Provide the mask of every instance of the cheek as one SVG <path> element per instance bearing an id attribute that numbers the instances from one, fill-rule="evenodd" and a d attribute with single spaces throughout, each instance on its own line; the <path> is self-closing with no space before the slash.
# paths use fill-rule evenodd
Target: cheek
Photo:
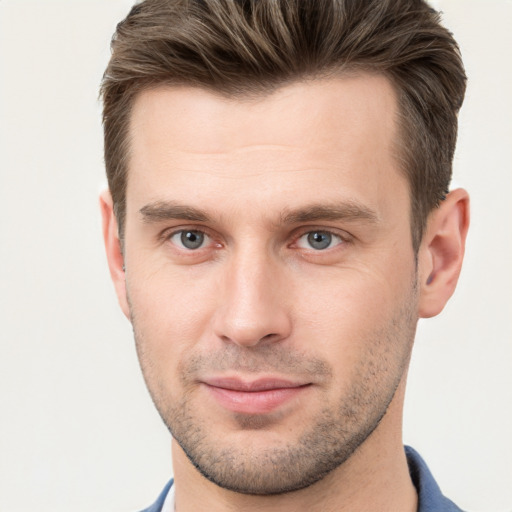
<path id="1" fill-rule="evenodd" d="M 384 276 L 384 272 L 370 271 L 364 268 L 345 268 L 340 270 L 336 269 L 329 272 L 317 272 L 307 277 L 302 276 L 296 280 L 296 284 L 293 288 L 296 308 L 295 315 L 299 322 L 303 321 L 311 328 L 319 332 L 327 331 L 343 333 L 351 331 L 364 330 L 383 323 L 389 315 L 394 305 L 401 301 L 405 290 L 397 290 Z"/>
<path id="2" fill-rule="evenodd" d="M 190 350 L 193 345 L 203 338 L 208 329 L 214 307 L 213 294 L 214 289 L 203 280 L 199 280 L 191 276 L 186 276 L 187 272 L 168 272 L 156 272 L 151 275 L 127 278 L 127 286 L 133 324 L 141 359 L 157 371 L 166 373 L 170 376 L 177 374 L 168 370 L 176 369 L 183 354 Z"/>
<path id="3" fill-rule="evenodd" d="M 297 339 L 304 344 L 303 350 L 311 352 L 329 362 L 335 369 L 335 373 L 344 386 L 348 385 L 356 373 L 361 371 L 370 372 L 398 366 L 409 350 L 414 335 L 415 317 L 414 271 L 407 272 L 393 282 L 387 278 L 388 274 L 353 269 L 325 279 L 316 279 L 308 286 L 302 285 L 304 293 L 296 299 L 295 324 L 297 328 Z"/>

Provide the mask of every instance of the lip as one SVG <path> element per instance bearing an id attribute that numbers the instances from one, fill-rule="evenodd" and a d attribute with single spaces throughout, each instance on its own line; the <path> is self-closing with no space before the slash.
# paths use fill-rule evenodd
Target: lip
<path id="1" fill-rule="evenodd" d="M 203 380 L 202 383 L 217 402 L 223 407 L 234 412 L 246 414 L 264 414 L 272 412 L 307 390 L 311 384 L 302 382 L 295 382 L 279 378 L 270 377 L 248 381 L 237 378 L 214 378 Z"/>

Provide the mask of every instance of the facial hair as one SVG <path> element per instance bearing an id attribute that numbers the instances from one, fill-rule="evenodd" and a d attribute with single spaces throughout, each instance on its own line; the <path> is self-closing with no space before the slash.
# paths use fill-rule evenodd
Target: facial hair
<path id="1" fill-rule="evenodd" d="M 179 400 L 171 401 L 156 377 L 144 334 L 138 325 L 136 312 L 132 308 L 131 316 L 139 359 L 145 380 L 155 405 L 167 427 L 190 461 L 204 477 L 222 488 L 245 494 L 260 495 L 274 495 L 295 491 L 314 484 L 347 461 L 375 430 L 384 416 L 407 369 L 417 322 L 416 312 L 417 292 L 414 284 L 409 295 L 396 309 L 394 316 L 383 325 L 370 332 L 366 339 L 356 341 L 366 348 L 355 367 L 350 369 L 351 381 L 336 402 L 325 400 L 325 404 L 296 439 L 281 438 L 265 447 L 251 444 L 251 436 L 263 431 L 270 431 L 279 418 L 274 416 L 237 414 L 232 416 L 238 427 L 246 436 L 243 443 L 227 442 L 210 428 L 216 419 L 207 417 L 195 405 L 194 398 L 199 376 L 223 371 L 290 376 L 312 377 L 326 389 L 332 388 L 336 371 L 329 362 L 300 353 L 279 343 L 246 347 L 230 344 L 215 352 L 191 354 L 180 362 L 178 368 L 180 383 L 183 391 Z"/>

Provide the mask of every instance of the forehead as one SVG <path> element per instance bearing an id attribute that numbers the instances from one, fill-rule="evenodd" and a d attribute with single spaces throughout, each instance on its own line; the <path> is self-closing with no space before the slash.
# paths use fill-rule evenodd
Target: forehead
<path id="1" fill-rule="evenodd" d="M 398 180 L 402 189 L 407 188 L 394 157 L 397 103 L 393 88 L 385 77 L 372 74 L 361 75 L 294 83 L 257 98 L 226 98 L 204 89 L 185 87 L 161 87 L 144 91 L 137 97 L 133 107 L 130 126 L 130 154 L 126 205 L 141 208 L 145 202 L 164 200 L 184 200 L 180 195 L 187 194 L 191 200 L 218 208 L 225 199 L 234 206 L 239 198 L 241 207 L 257 195 L 263 202 L 254 201 L 254 209 L 263 204 L 273 204 L 281 197 L 282 206 L 294 207 L 293 202 L 306 200 L 308 196 L 335 201 L 338 195 L 362 195 L 363 202 L 376 203 L 382 194 L 396 194 L 396 188 L 382 186 Z M 277 189 L 281 195 L 272 194 Z"/>
<path id="2" fill-rule="evenodd" d="M 313 143 L 330 142 L 325 136 L 347 139 L 357 137 L 370 128 L 375 137 L 383 127 L 382 135 L 394 133 L 396 102 L 394 89 L 387 78 L 381 75 L 364 73 L 363 74 L 293 83 L 282 87 L 271 93 L 247 97 L 243 96 L 229 97 L 202 88 L 179 86 L 162 86 L 143 91 L 136 97 L 132 111 L 130 127 L 132 136 L 157 135 L 154 130 L 147 131 L 157 123 L 159 134 L 169 149 L 178 149 L 184 151 L 216 153 L 252 145 L 256 142 L 294 145 L 305 136 Z M 210 123 L 216 123 L 213 131 Z"/>

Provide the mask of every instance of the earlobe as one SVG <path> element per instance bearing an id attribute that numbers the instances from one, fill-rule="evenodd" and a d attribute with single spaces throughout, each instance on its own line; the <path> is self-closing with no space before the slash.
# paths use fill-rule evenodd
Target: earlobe
<path id="1" fill-rule="evenodd" d="M 431 317 L 440 313 L 455 290 L 462 264 L 464 254 L 466 237 L 469 225 L 469 197 L 466 191 L 462 189 L 456 189 L 448 194 L 446 198 L 438 208 L 432 212 L 429 218 L 423 239 L 418 254 L 420 287 L 419 316 L 425 318 Z"/>
<path id="2" fill-rule="evenodd" d="M 130 318 L 129 308 L 127 300 L 124 263 L 124 259 L 118 232 L 118 224 L 114 213 L 112 197 L 108 189 L 100 193 L 100 206 L 102 218 L 103 235 L 107 258 L 110 274 L 115 288 L 119 303 L 123 312 L 128 319 Z"/>

